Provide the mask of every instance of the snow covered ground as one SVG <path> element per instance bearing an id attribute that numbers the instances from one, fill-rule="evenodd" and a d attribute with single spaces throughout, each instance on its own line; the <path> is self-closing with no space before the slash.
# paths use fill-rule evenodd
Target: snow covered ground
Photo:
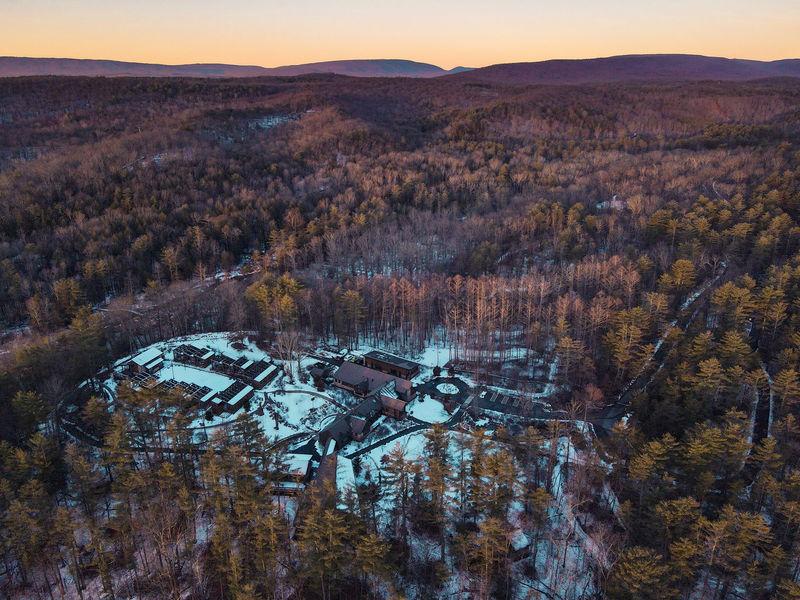
<path id="1" fill-rule="evenodd" d="M 342 412 L 335 405 L 321 397 L 309 394 L 301 390 L 293 390 L 285 393 L 271 393 L 263 406 L 263 415 L 256 416 L 267 437 L 280 439 L 290 435 L 304 431 L 314 432 L 320 429 L 331 416 Z"/>
<path id="2" fill-rule="evenodd" d="M 409 415 L 415 418 L 428 423 L 442 423 L 448 421 L 451 416 L 440 402 L 426 395 L 427 396 L 417 398 L 407 405 L 407 411 Z"/>

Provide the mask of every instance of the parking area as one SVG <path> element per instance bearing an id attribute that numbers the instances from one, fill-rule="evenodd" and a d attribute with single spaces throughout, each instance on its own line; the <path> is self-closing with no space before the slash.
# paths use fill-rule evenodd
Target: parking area
<path id="1" fill-rule="evenodd" d="M 481 387 L 476 390 L 472 404 L 472 410 L 490 411 L 534 419 L 557 418 L 563 418 L 564 414 L 560 411 L 553 411 L 539 403 L 520 396 L 501 392 L 490 388 Z"/>

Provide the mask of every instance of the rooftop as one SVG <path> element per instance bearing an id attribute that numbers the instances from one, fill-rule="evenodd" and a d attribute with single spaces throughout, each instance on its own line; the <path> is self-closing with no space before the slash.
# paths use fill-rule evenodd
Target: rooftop
<path id="1" fill-rule="evenodd" d="M 356 386 L 360 385 L 365 382 L 368 384 L 368 391 L 371 392 L 381 388 L 389 382 L 396 379 L 392 376 L 364 366 L 349 362 L 343 362 L 334 375 L 335 379 L 343 382 L 349 385 Z"/>
<path id="2" fill-rule="evenodd" d="M 373 350 L 365 354 L 364 357 L 390 364 L 399 368 L 404 369 L 412 370 L 420 366 L 418 363 L 390 354 L 380 351 Z"/>
<path id="3" fill-rule="evenodd" d="M 158 358 L 163 354 L 160 349 L 156 347 L 150 347 L 139 354 L 132 358 L 132 362 L 140 366 L 144 366 Z"/>
<path id="4" fill-rule="evenodd" d="M 285 466 L 285 472 L 297 476 L 304 477 L 307 475 L 310 465 L 311 455 L 288 453 L 283 456 L 283 463 Z"/>

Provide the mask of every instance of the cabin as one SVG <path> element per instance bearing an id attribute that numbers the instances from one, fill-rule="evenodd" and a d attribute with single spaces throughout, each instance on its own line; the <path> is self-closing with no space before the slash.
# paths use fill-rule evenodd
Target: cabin
<path id="1" fill-rule="evenodd" d="M 281 369 L 277 366 L 260 360 L 244 368 L 243 377 L 247 379 L 250 384 L 257 389 L 261 389 L 277 377 Z"/>
<path id="2" fill-rule="evenodd" d="M 156 374 L 164 367 L 164 359 L 162 351 L 155 347 L 151 347 L 135 356 L 129 361 L 128 366 L 129 373 L 134 374 L 138 373 L 152 375 Z"/>
<path id="3" fill-rule="evenodd" d="M 282 464 L 279 467 L 277 474 L 281 480 L 290 481 L 301 483 L 306 482 L 310 476 L 311 459 L 311 455 L 288 453 L 283 456 Z"/>
<path id="4" fill-rule="evenodd" d="M 284 455 L 282 463 L 277 472 L 277 480 L 273 484 L 273 493 L 280 495 L 295 495 L 303 491 L 310 478 L 311 468 L 311 455 L 288 453 Z"/>
<path id="5" fill-rule="evenodd" d="M 335 441 L 335 448 L 340 449 L 352 440 L 362 441 L 369 432 L 373 424 L 382 415 L 382 406 L 380 400 L 373 395 L 365 399 L 348 413 L 337 418 L 319 432 L 318 439 L 323 446 L 327 446 L 331 441 Z"/>
<path id="6" fill-rule="evenodd" d="M 364 363 L 366 367 L 406 380 L 411 380 L 420 373 L 420 365 L 415 362 L 393 355 L 380 351 L 371 351 L 364 355 Z"/>
<path id="7" fill-rule="evenodd" d="M 396 380 L 392 380 L 377 392 L 376 397 L 380 403 L 382 414 L 395 419 L 405 419 L 407 402 L 401 399 L 398 394 Z"/>
<path id="8" fill-rule="evenodd" d="M 403 419 L 406 415 L 407 402 L 396 398 L 384 396 L 379 397 L 381 401 L 382 413 L 387 416 L 396 419 Z"/>
<path id="9" fill-rule="evenodd" d="M 176 362 L 193 366 L 200 368 L 206 368 L 210 365 L 214 352 L 206 348 L 202 348 L 189 344 L 181 344 L 175 348 L 172 359 Z"/>

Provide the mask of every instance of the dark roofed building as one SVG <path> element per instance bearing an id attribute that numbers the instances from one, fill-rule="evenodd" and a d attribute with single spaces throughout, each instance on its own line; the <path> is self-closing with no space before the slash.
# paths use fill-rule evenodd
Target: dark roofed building
<path id="1" fill-rule="evenodd" d="M 340 416 L 319 432 L 318 439 L 323 447 L 327 447 L 328 443 L 332 440 L 336 442 L 336 448 L 341 448 L 352 439 L 352 435 L 351 428 L 346 416 Z"/>
<path id="2" fill-rule="evenodd" d="M 367 367 L 350 362 L 343 362 L 334 375 L 334 381 L 336 385 L 344 389 L 351 391 L 356 395 L 365 396 L 381 388 L 392 379 L 392 376 L 386 374 Z"/>
<path id="3" fill-rule="evenodd" d="M 374 397 L 369 397 L 363 401 L 352 410 L 350 414 L 354 416 L 362 418 L 368 421 L 368 422 L 373 421 L 380 415 L 381 408 L 379 401 Z"/>
<path id="4" fill-rule="evenodd" d="M 413 396 L 412 386 L 409 381 L 365 366 L 349 362 L 343 362 L 334 375 L 334 382 L 338 387 L 350 391 L 359 396 L 365 397 L 376 392 L 391 382 L 394 382 L 397 393 L 403 400 L 410 400 Z"/>
<path id="5" fill-rule="evenodd" d="M 365 366 L 399 378 L 409 380 L 419 374 L 420 366 L 418 363 L 390 354 L 380 351 L 371 351 L 364 355 L 364 360 Z"/>
<path id="6" fill-rule="evenodd" d="M 383 414 L 396 419 L 401 419 L 405 417 L 407 404 L 405 401 L 385 395 L 381 395 L 380 397 Z"/>
<path id="7" fill-rule="evenodd" d="M 349 423 L 353 438 L 357 441 L 362 441 L 369 432 L 370 425 L 368 424 L 366 420 L 360 417 L 352 416 L 349 419 Z"/>
<path id="8" fill-rule="evenodd" d="M 396 419 L 401 419 L 405 417 L 406 413 L 406 408 L 407 402 L 401 398 L 401 393 L 398 389 L 397 381 L 404 381 L 402 380 L 393 380 L 378 391 L 375 395 L 380 403 L 383 414 Z"/>

